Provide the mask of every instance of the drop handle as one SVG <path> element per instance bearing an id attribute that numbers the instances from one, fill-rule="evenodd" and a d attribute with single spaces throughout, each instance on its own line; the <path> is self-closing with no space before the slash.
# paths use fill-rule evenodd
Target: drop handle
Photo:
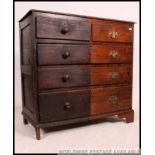
<path id="1" fill-rule="evenodd" d="M 109 36 L 110 35 L 112 39 L 116 39 L 117 36 L 118 38 L 118 32 L 116 32 L 114 27 L 113 26 L 112 31 L 109 32 Z"/>
<path id="2" fill-rule="evenodd" d="M 67 23 L 64 23 L 63 26 L 62 30 L 61 28 L 61 33 L 63 34 L 67 34 L 65 33 L 69 32 L 69 28 Z"/>
<path id="3" fill-rule="evenodd" d="M 67 51 L 63 53 L 62 56 L 65 60 L 66 59 L 70 56 L 70 52 L 68 51 Z"/>
<path id="4" fill-rule="evenodd" d="M 64 110 L 66 110 L 66 111 L 71 109 L 71 103 L 69 102 L 65 102 L 64 106 Z"/>
<path id="5" fill-rule="evenodd" d="M 63 82 L 67 82 L 70 78 L 68 74 L 67 74 L 63 76 L 62 79 Z"/>
<path id="6" fill-rule="evenodd" d="M 111 104 L 114 105 L 118 104 L 118 100 L 119 100 L 118 96 L 114 95 L 113 95 L 108 98 L 110 99 L 108 99 Z"/>
<path id="7" fill-rule="evenodd" d="M 118 72 L 111 72 L 110 75 L 111 78 L 114 79 L 118 79 L 120 75 L 119 74 Z"/>
<path id="8" fill-rule="evenodd" d="M 118 57 L 118 52 L 115 50 L 111 50 L 109 53 L 110 56 L 114 59 L 116 59 L 117 55 Z"/>

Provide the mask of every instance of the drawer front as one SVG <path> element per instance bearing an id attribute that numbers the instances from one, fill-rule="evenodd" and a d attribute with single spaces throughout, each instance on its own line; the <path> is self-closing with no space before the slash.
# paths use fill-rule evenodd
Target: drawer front
<path id="1" fill-rule="evenodd" d="M 65 39 L 82 40 L 86 40 L 86 41 L 90 40 L 91 32 L 91 24 L 87 22 L 79 21 L 70 20 L 66 19 L 55 18 L 41 17 L 37 17 L 36 20 L 37 34 L 37 38 L 48 38 L 61 39 Z"/>
<path id="2" fill-rule="evenodd" d="M 91 115 L 93 115 L 98 114 L 111 112 L 119 110 L 123 110 L 131 108 L 132 100 L 132 90 L 130 86 L 125 86 L 127 87 L 114 87 L 104 88 L 92 89 L 91 92 Z"/>
<path id="3" fill-rule="evenodd" d="M 131 65 L 119 65 L 93 66 L 84 66 L 80 65 L 78 66 L 74 66 L 50 67 L 39 67 L 38 72 L 38 81 L 39 89 L 59 88 L 68 87 L 84 86 L 95 85 L 122 83 L 130 83 L 131 81 Z"/>
<path id="4" fill-rule="evenodd" d="M 132 51 L 133 47 L 132 46 L 126 45 L 119 45 L 109 44 L 111 45 L 106 44 L 104 45 L 93 45 L 92 48 L 91 59 L 91 63 L 132 63 L 133 49 Z"/>
<path id="5" fill-rule="evenodd" d="M 113 112 L 119 110 L 131 109 L 131 103 L 132 99 L 131 94 L 131 87 L 129 86 L 125 86 L 123 87 L 112 87 L 84 89 L 73 90 L 63 91 L 60 90 L 55 92 L 47 93 L 41 93 L 39 94 L 39 98 L 40 122 L 46 122 L 62 120 L 93 115 L 98 114 Z"/>
<path id="6" fill-rule="evenodd" d="M 92 63 L 96 64 L 103 63 L 131 63 L 132 61 L 132 46 L 126 45 L 106 45 L 108 44 L 102 45 L 91 45 L 93 46 L 87 45 L 82 45 L 54 44 L 39 44 L 37 45 L 38 57 L 38 65 L 42 65 L 59 64 L 83 64 Z"/>
<path id="7" fill-rule="evenodd" d="M 129 42 L 129 43 L 133 42 L 133 25 L 131 24 L 124 24 L 126 23 L 120 24 L 108 24 L 104 23 L 106 24 L 94 24 L 93 27 L 93 40 L 95 41 L 99 41 L 116 42 Z"/>
<path id="8" fill-rule="evenodd" d="M 75 91 L 57 92 L 49 93 L 39 94 L 39 101 L 40 117 L 40 121 L 43 122 L 53 121 L 69 119 L 79 117 L 87 116 L 89 115 L 90 105 L 90 92 L 89 90 L 85 90 L 83 91 Z"/>
<path id="9" fill-rule="evenodd" d="M 39 65 L 62 64 L 76 64 L 85 63 L 89 63 L 90 59 L 91 47 L 88 45 L 79 45 L 55 44 L 38 44 L 38 63 Z"/>

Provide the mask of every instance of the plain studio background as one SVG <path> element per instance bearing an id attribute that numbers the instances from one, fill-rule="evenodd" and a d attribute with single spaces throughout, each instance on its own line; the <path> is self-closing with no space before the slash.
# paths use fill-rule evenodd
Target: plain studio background
<path id="1" fill-rule="evenodd" d="M 126 149 L 139 149 L 139 3 L 137 2 L 16 2 L 15 5 L 15 104 L 16 108 L 15 123 L 15 152 L 35 152 L 33 153 L 42 152 L 44 153 L 57 152 L 60 150 L 69 149 L 87 149 L 91 148 L 98 149 Z M 113 122 L 108 122 L 76 128 L 59 131 L 52 132 L 48 132 L 42 135 L 42 139 L 39 142 L 35 140 L 34 131 L 32 125 L 24 126 L 22 122 L 21 109 L 22 102 L 21 97 L 20 58 L 19 43 L 19 26 L 18 21 L 31 9 L 36 9 L 54 11 L 58 12 L 69 13 L 100 17 L 132 21 L 136 22 L 134 29 L 134 48 L 133 85 L 133 108 L 135 111 L 135 123 L 127 124 L 123 122 L 111 123 Z"/>

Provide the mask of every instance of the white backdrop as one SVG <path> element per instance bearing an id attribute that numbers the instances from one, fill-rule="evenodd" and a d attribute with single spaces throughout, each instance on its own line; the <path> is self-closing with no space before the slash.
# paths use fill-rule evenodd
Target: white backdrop
<path id="1" fill-rule="evenodd" d="M 20 67 L 19 46 L 19 28 L 18 21 L 31 9 L 36 9 L 53 11 L 60 12 L 77 14 L 107 18 L 117 19 L 124 20 L 134 21 L 136 22 L 134 32 L 134 62 L 133 77 L 134 75 L 133 84 L 133 104 L 136 109 L 139 104 L 139 3 L 137 2 L 16 2 L 15 5 L 15 104 L 17 105 L 21 105 L 21 98 Z"/>

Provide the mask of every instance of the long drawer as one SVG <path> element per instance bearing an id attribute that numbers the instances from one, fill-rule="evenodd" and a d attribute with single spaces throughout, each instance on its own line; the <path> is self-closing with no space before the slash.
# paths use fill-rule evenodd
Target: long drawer
<path id="1" fill-rule="evenodd" d="M 71 90 L 65 91 L 61 90 L 54 92 L 40 93 L 39 96 L 39 103 L 40 117 L 40 121 L 43 122 L 62 120 L 93 115 L 111 112 L 119 110 L 123 110 L 131 108 L 131 87 L 129 86 L 126 86 L 122 87 L 107 87 L 99 88 L 83 89 Z"/>
<path id="2" fill-rule="evenodd" d="M 84 64 L 91 63 L 95 64 L 104 63 L 131 63 L 132 61 L 132 46 L 130 45 L 122 45 L 116 44 L 118 45 L 113 44 L 95 45 L 80 45 L 62 44 L 39 44 L 37 45 L 38 57 L 38 65 L 43 65 L 62 64 Z"/>
<path id="3" fill-rule="evenodd" d="M 131 82 L 132 72 L 131 65 L 125 64 L 121 65 L 109 65 L 103 66 L 105 65 L 90 66 L 86 65 L 86 66 L 81 65 L 69 66 L 48 67 L 39 67 L 38 70 L 38 83 L 39 89 L 59 88 L 68 87 L 84 86 L 95 85 L 113 84 L 122 83 L 129 83 Z"/>

